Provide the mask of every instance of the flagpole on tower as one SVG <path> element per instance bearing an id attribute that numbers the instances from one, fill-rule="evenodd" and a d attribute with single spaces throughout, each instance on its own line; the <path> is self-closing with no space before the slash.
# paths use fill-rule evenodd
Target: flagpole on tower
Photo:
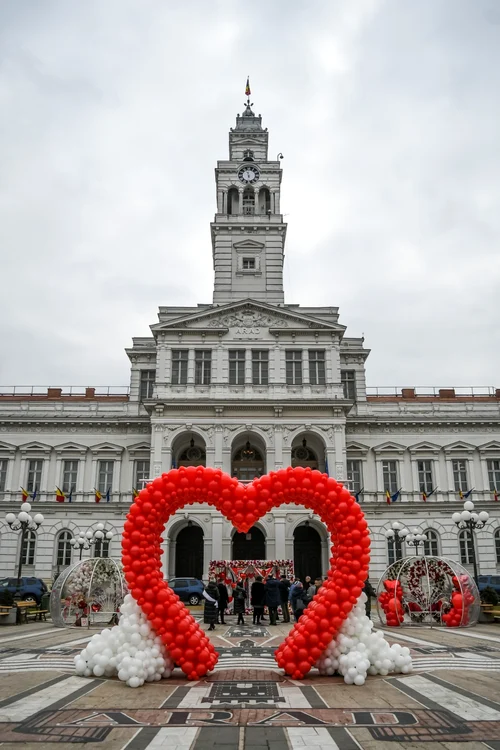
<path id="1" fill-rule="evenodd" d="M 250 106 L 250 101 L 251 91 L 249 79 L 249 76 L 247 76 L 247 78 L 245 90 L 245 97 L 246 95 L 248 99 L 247 103 L 247 106 Z"/>

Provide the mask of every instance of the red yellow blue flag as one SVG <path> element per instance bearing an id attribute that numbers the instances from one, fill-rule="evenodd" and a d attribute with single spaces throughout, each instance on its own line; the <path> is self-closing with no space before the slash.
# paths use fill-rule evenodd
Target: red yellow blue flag
<path id="1" fill-rule="evenodd" d="M 245 95 L 250 97 L 251 93 L 250 85 L 249 81 L 249 77 L 247 77 L 246 87 L 245 90 Z"/>

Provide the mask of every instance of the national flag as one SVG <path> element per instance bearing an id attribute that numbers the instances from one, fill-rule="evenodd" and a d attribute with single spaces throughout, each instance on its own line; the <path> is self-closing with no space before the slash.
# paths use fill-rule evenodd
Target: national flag
<path id="1" fill-rule="evenodd" d="M 470 496 L 473 491 L 473 489 L 472 489 L 468 491 L 463 495 L 463 498 L 466 499 Z"/>
<path id="2" fill-rule="evenodd" d="M 106 492 L 105 499 L 106 497 L 106 502 L 110 502 L 110 489 L 112 488 L 108 488 Z"/>
<path id="3" fill-rule="evenodd" d="M 362 488 L 354 495 L 356 502 L 360 503 L 359 502 L 360 496 L 361 496 L 364 490 L 364 488 Z"/>
<path id="4" fill-rule="evenodd" d="M 132 489 L 134 499 L 138 497 L 139 495 L 139 491 L 135 488 Z"/>
<path id="5" fill-rule="evenodd" d="M 62 503 L 60 502 L 64 502 L 66 497 L 65 493 L 58 487 L 56 485 L 56 501 Z"/>
<path id="6" fill-rule="evenodd" d="M 95 502 L 98 503 L 101 501 L 102 497 L 102 495 L 100 491 L 96 489 L 95 490 Z"/>
<path id="7" fill-rule="evenodd" d="M 437 488 L 433 488 L 428 494 L 425 490 L 422 490 L 422 498 L 424 502 L 436 492 Z"/>
<path id="8" fill-rule="evenodd" d="M 36 499 L 38 492 L 36 485 L 34 489 L 34 490 L 31 496 L 31 499 L 34 501 Z"/>
<path id="9" fill-rule="evenodd" d="M 71 487 L 69 493 L 67 497 L 68 497 L 68 500 L 71 504 L 72 500 L 72 496 L 73 490 L 75 488 Z"/>
<path id="10" fill-rule="evenodd" d="M 495 487 L 493 490 L 493 493 L 494 501 L 498 501 L 498 493 Z"/>
<path id="11" fill-rule="evenodd" d="M 248 75 L 247 79 L 245 91 L 245 96 L 249 97 L 251 94 L 251 92 L 249 80 L 249 76 Z"/>
<path id="12" fill-rule="evenodd" d="M 325 472 L 329 477 L 329 473 L 328 460 L 326 456 L 325 455 Z"/>
<path id="13" fill-rule="evenodd" d="M 386 489 L 386 500 L 387 504 L 390 504 L 397 501 L 400 495 L 401 489 L 400 489 L 395 492 L 395 493 L 391 494 L 388 489 L 387 491 Z"/>
<path id="14" fill-rule="evenodd" d="M 22 503 L 27 502 L 29 496 L 29 492 L 24 488 L 21 487 L 22 495 Z"/>
<path id="15" fill-rule="evenodd" d="M 462 499 L 464 498 L 464 495 L 461 489 L 460 489 L 458 493 L 459 494 L 459 498 Z"/>

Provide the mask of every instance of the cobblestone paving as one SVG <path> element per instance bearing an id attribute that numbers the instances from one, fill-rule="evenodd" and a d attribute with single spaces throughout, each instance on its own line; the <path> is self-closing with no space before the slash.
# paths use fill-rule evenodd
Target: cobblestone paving
<path id="1" fill-rule="evenodd" d="M 81 650 L 90 635 L 81 629 L 59 630 L 46 623 L 35 623 L 20 627 L 3 627 L 0 632 L 0 748 L 52 748 L 88 744 L 111 750 L 154 750 L 158 748 L 202 750 L 218 747 L 240 750 L 291 750 L 304 747 L 376 750 L 410 750 L 425 742 L 425 750 L 500 749 L 500 627 L 482 625 L 471 630 L 451 631 L 422 628 L 389 633 L 389 637 L 410 646 L 416 670 L 408 676 L 371 677 L 363 687 L 346 686 L 340 678 L 326 678 L 313 671 L 308 680 L 292 681 L 279 672 L 272 655 L 289 627 L 281 623 L 277 628 L 237 626 L 230 619 L 211 634 L 221 658 L 213 675 L 197 682 L 187 682 L 179 671 L 172 679 L 133 690 L 116 680 L 77 678 L 73 673 L 73 656 Z"/>

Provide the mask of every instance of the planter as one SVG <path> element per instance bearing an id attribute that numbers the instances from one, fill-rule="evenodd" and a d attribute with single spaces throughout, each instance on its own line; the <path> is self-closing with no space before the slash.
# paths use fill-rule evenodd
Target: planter
<path id="1" fill-rule="evenodd" d="M 8 614 L 0 616 L 0 625 L 15 625 L 17 620 L 17 607 L 14 606 L 9 608 Z"/>

